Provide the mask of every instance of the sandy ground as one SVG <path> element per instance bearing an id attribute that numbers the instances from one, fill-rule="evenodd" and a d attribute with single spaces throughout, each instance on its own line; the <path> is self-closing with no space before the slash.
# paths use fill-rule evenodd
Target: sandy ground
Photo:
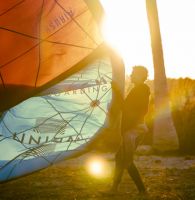
<path id="1" fill-rule="evenodd" d="M 100 192 L 108 189 L 111 185 L 114 166 L 113 158 L 113 154 L 104 154 L 90 153 L 73 160 L 65 161 L 38 172 L 6 183 L 0 184 L 0 199 L 14 199 L 21 200 L 25 199 L 40 200 L 44 199 L 53 200 L 63 199 L 68 200 L 111 200 L 124 199 L 139 200 L 143 199 L 156 200 L 195 200 L 195 156 L 182 156 L 178 157 L 170 156 L 157 156 L 153 155 L 147 156 L 135 156 L 135 161 L 139 169 L 148 190 L 148 196 L 140 196 L 134 184 L 126 172 L 120 186 L 119 193 L 114 196 L 108 196 L 104 195 Z M 86 167 L 89 159 L 95 157 L 93 156 L 103 158 L 107 167 L 105 169 L 107 173 L 100 177 L 96 177 L 90 174 Z"/>

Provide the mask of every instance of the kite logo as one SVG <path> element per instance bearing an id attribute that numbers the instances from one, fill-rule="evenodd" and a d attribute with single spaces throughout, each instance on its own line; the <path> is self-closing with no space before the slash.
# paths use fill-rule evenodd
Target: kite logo
<path id="1" fill-rule="evenodd" d="M 72 20 L 72 19 L 74 15 L 74 13 L 72 9 L 68 9 L 70 10 L 66 10 L 62 13 L 57 16 L 56 16 L 48 23 L 47 32 L 52 32 L 59 28 L 60 27 L 61 27 L 65 24 Z"/>
<path id="2" fill-rule="evenodd" d="M 106 92 L 108 89 L 107 85 L 101 85 L 103 86 L 89 87 L 85 88 L 76 90 L 65 91 L 65 92 L 58 94 L 54 94 L 54 96 L 70 95 L 74 95 L 85 94 L 94 93 L 99 91 Z M 53 96 L 52 94 L 51 96 Z"/>
<path id="3" fill-rule="evenodd" d="M 79 141 L 87 142 L 85 141 L 88 140 L 91 138 L 83 138 L 83 137 L 78 135 L 62 137 L 56 137 L 56 136 L 50 139 L 49 136 L 43 137 L 40 136 L 38 137 L 31 135 L 29 136 L 23 133 L 21 137 L 19 138 L 17 134 L 15 132 L 13 135 L 13 139 L 18 142 L 22 144 L 31 144 L 29 145 L 34 144 L 39 145 L 45 143 L 51 142 L 58 143 L 66 143 L 68 142 L 75 143 Z"/>
<path id="4" fill-rule="evenodd" d="M 105 84 L 107 84 L 107 82 L 104 77 L 101 77 L 99 81 L 97 78 L 96 82 L 98 85 Z"/>

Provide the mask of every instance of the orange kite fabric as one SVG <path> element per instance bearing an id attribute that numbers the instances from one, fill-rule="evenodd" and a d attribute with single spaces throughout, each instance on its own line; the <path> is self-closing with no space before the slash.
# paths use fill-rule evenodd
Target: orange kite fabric
<path id="1" fill-rule="evenodd" d="M 0 1 L 0 112 L 11 107 L 31 96 L 37 92 L 40 88 L 54 80 L 80 62 L 102 43 L 102 39 L 97 22 L 96 21 L 93 14 L 84 0 L 12 0 Z"/>

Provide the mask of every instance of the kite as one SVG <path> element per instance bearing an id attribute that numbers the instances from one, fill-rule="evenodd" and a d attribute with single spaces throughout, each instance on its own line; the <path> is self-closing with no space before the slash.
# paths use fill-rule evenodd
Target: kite
<path id="1" fill-rule="evenodd" d="M 59 161 L 67 159 L 76 154 L 80 154 L 85 151 L 88 146 L 110 129 L 115 130 L 119 123 L 120 114 L 116 104 L 116 99 L 111 86 L 112 81 L 116 82 L 121 90 L 123 91 L 124 70 L 121 61 L 111 49 L 104 44 L 99 27 L 99 21 L 102 13 L 100 4 L 96 1 L 90 2 L 91 1 L 77 0 L 73 1 L 69 0 L 15 0 L 15 1 L 0 2 L 0 41 L 1 45 L 0 54 L 0 110 L 2 113 L 0 119 L 0 182 L 7 181 L 47 167 Z"/>

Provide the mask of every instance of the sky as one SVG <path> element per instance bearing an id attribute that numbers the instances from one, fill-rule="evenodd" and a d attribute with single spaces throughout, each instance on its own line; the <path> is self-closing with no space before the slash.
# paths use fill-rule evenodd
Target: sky
<path id="1" fill-rule="evenodd" d="M 152 54 L 146 9 L 145 0 L 100 0 L 105 10 L 106 16 L 102 28 L 103 34 L 107 42 L 113 46 L 119 53 L 123 57 L 125 64 L 127 74 L 131 73 L 132 66 L 137 65 L 143 65 L 147 67 L 149 71 L 149 79 L 153 79 L 153 67 Z M 189 77 L 195 80 L 195 5 L 195 0 L 157 0 L 157 3 L 159 18 L 163 49 L 166 74 L 169 78 Z"/>

